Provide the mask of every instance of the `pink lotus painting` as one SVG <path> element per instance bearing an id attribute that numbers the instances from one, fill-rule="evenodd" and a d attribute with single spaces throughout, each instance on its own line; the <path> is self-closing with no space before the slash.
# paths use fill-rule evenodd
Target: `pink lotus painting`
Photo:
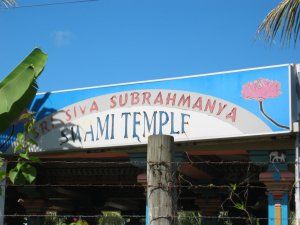
<path id="1" fill-rule="evenodd" d="M 280 124 L 269 116 L 267 114 L 264 109 L 264 105 L 263 104 L 266 99 L 270 98 L 274 98 L 278 97 L 281 93 L 280 88 L 281 90 L 281 87 L 280 82 L 263 78 L 258 79 L 252 82 L 249 82 L 243 85 L 242 90 L 242 96 L 246 99 L 254 100 L 258 101 L 259 104 L 259 108 L 262 114 L 270 121 L 277 126 L 282 128 L 289 129 L 289 127 Z"/>

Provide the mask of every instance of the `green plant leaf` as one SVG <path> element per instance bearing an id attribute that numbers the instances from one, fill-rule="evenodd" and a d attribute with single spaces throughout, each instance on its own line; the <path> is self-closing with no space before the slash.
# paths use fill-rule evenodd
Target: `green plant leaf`
<path id="1" fill-rule="evenodd" d="M 77 225 L 88 225 L 87 221 L 81 219 L 77 221 L 76 224 Z"/>
<path id="2" fill-rule="evenodd" d="M 4 180 L 6 177 L 6 172 L 4 170 L 0 170 L 0 181 Z"/>
<path id="3" fill-rule="evenodd" d="M 100 225 L 113 224 L 111 225 L 123 224 L 125 223 L 125 219 L 123 218 L 119 212 L 115 211 L 102 211 L 103 216 L 101 216 L 98 220 L 98 224 Z"/>
<path id="4" fill-rule="evenodd" d="M 16 167 L 12 169 L 9 172 L 8 176 L 10 180 L 13 184 L 24 184 L 25 182 L 24 177 L 22 175 L 21 176 L 19 171 Z"/>
<path id="5" fill-rule="evenodd" d="M 29 156 L 29 161 L 36 163 L 40 163 L 41 162 L 39 158 L 40 157 L 34 156 Z"/>
<path id="6" fill-rule="evenodd" d="M 231 189 L 234 191 L 237 189 L 237 184 L 230 184 Z"/>
<path id="7" fill-rule="evenodd" d="M 33 120 L 28 120 L 30 121 L 26 122 L 25 126 L 25 130 L 28 134 L 32 134 L 33 130 L 35 129 L 34 126 L 35 120 L 31 119 Z"/>
<path id="8" fill-rule="evenodd" d="M 22 168 L 22 174 L 27 182 L 31 183 L 35 180 L 37 175 L 36 168 L 32 166 L 29 164 L 25 164 Z"/>
<path id="9" fill-rule="evenodd" d="M 30 157 L 28 152 L 24 152 L 26 153 L 20 153 L 19 155 L 21 158 L 29 160 Z"/>
<path id="10" fill-rule="evenodd" d="M 20 115 L 24 110 L 32 101 L 36 93 L 37 89 L 36 79 L 42 71 L 45 65 L 47 59 L 47 55 L 43 53 L 40 49 L 35 49 L 0 83 L 0 122 L 0 132 L 5 131 Z"/>
<path id="11" fill-rule="evenodd" d="M 15 153 L 23 149 L 23 147 L 22 143 L 18 143 L 16 147 L 14 149 L 14 153 Z"/>
<path id="12" fill-rule="evenodd" d="M 23 133 L 18 133 L 17 136 L 17 140 L 19 143 L 23 143 L 25 139 L 25 137 Z"/>
<path id="13" fill-rule="evenodd" d="M 1 85 L 3 82 L 3 80 L 1 84 L 0 82 L 0 98 L 4 100 L 0 102 L 0 108 L 1 121 L 5 121 L 5 123 L 1 123 L 0 127 L 1 131 L 4 131 L 4 128 L 2 124 L 9 124 L 11 123 L 18 118 L 19 115 L 25 108 L 23 103 L 22 107 L 14 107 L 18 110 L 17 112 L 13 111 L 11 111 L 14 104 L 21 99 L 26 92 L 30 87 L 33 83 L 35 78 L 34 68 L 30 67 L 24 71 L 17 77 L 8 82 L 6 85 Z M 31 102 L 27 102 L 28 105 Z M 1 117 L 4 117 L 3 120 Z M 15 118 L 12 120 L 10 119 Z"/>
<path id="14" fill-rule="evenodd" d="M 36 145 L 37 147 L 38 144 L 35 140 L 31 139 L 29 139 L 28 142 L 32 145 Z"/>
<path id="15" fill-rule="evenodd" d="M 31 156 L 29 152 L 27 151 L 23 153 L 21 153 L 18 155 L 22 158 L 30 161 L 36 163 L 40 162 L 40 159 L 39 158 L 35 156 Z"/>
<path id="16" fill-rule="evenodd" d="M 12 183 L 21 185 L 26 183 L 26 180 L 28 183 L 32 183 L 36 178 L 37 173 L 35 168 L 29 164 L 24 162 L 19 162 L 16 166 L 16 167 L 10 170 L 9 173 L 9 177 Z"/>
<path id="17" fill-rule="evenodd" d="M 22 120 L 32 118 L 33 114 L 34 113 L 27 112 L 26 113 L 22 113 L 20 117 L 19 116 L 19 120 Z"/>
<path id="18" fill-rule="evenodd" d="M 28 133 L 26 129 L 25 129 L 23 133 L 18 133 L 17 136 L 17 141 L 18 145 L 15 148 L 15 152 L 18 151 L 22 150 L 23 151 L 18 154 L 17 153 L 18 158 L 18 162 L 14 168 L 10 170 L 9 174 L 9 178 L 13 184 L 20 184 L 31 183 L 36 179 L 37 173 L 36 168 L 28 163 L 33 163 L 40 162 L 39 158 L 35 156 L 31 156 L 29 150 L 30 146 L 34 144 L 36 144 L 35 141 L 30 138 L 28 138 Z M 32 117 L 26 122 L 32 124 L 33 127 L 34 125 L 34 118 Z M 25 123 L 24 126 L 26 125 Z"/>
<path id="19" fill-rule="evenodd" d="M 21 171 L 22 167 L 27 163 L 20 161 L 22 162 L 18 162 L 15 168 L 19 171 L 20 169 Z"/>
<path id="20" fill-rule="evenodd" d="M 235 203 L 234 206 L 234 208 L 244 211 L 245 209 L 245 208 L 244 204 L 240 203 Z"/>

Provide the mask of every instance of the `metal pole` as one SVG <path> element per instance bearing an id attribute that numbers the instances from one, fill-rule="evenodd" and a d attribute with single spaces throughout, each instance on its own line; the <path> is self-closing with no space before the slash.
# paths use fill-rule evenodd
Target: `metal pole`
<path id="1" fill-rule="evenodd" d="M 298 122 L 293 124 L 297 124 L 296 130 L 293 126 L 294 131 L 297 131 L 296 135 L 295 158 L 295 213 L 296 225 L 300 225 L 300 188 L 299 190 L 300 184 L 300 176 L 299 163 L 300 151 L 299 122 L 299 109 L 300 105 L 299 98 L 299 92 L 297 96 L 297 88 L 299 88 L 300 87 L 299 80 L 300 65 L 298 63 L 296 66 L 296 78 L 295 76 L 296 83 L 296 87 L 294 91 L 296 109 L 295 108 L 296 113 L 295 117 L 297 121 Z"/>
<path id="2" fill-rule="evenodd" d="M 299 158 L 300 154 L 299 153 L 300 149 L 299 136 L 299 131 L 296 136 L 295 156 L 295 213 L 296 225 L 300 225 L 300 192 L 299 185 L 300 179 L 299 162 Z"/>

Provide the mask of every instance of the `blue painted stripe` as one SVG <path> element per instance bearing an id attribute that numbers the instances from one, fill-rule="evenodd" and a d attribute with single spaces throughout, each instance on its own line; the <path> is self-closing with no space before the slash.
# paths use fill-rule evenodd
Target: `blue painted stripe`
<path id="1" fill-rule="evenodd" d="M 274 221 L 275 215 L 274 199 L 273 196 L 270 192 L 268 195 L 268 225 L 275 225 L 275 219 Z"/>

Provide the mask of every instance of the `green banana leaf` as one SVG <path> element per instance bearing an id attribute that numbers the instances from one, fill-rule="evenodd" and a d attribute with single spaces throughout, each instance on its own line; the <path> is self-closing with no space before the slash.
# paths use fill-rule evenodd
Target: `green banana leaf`
<path id="1" fill-rule="evenodd" d="M 6 77 L 0 83 L 0 133 L 6 130 L 20 115 L 28 106 L 32 101 L 36 94 L 38 86 L 37 85 L 36 80 L 43 70 L 47 59 L 47 55 L 40 50 L 41 49 L 36 48 Z"/>

